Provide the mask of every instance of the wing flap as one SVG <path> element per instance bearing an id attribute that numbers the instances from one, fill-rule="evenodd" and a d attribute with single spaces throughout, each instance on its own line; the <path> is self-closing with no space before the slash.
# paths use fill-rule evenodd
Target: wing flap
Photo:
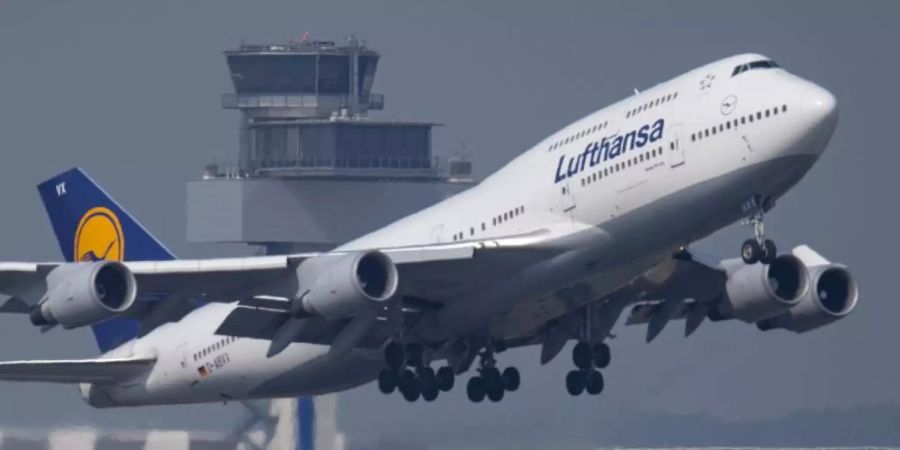
<path id="1" fill-rule="evenodd" d="M 0 380 L 58 383 L 92 383 L 105 384 L 126 381 L 146 373 L 155 362 L 156 358 L 121 358 L 115 359 L 57 360 L 37 360 L 0 362 Z"/>

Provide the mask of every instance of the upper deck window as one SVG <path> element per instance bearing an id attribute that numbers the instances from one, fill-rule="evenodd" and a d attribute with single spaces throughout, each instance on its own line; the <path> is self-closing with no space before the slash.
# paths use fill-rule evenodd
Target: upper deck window
<path id="1" fill-rule="evenodd" d="M 733 71 L 732 76 L 733 77 L 748 70 L 761 69 L 779 68 L 780 67 L 775 61 L 769 60 L 760 60 L 741 65 L 736 66 Z"/>

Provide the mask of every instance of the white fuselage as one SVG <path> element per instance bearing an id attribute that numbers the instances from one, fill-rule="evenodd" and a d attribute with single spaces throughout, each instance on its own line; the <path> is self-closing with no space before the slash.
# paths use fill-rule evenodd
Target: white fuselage
<path id="1" fill-rule="evenodd" d="M 341 251 L 488 239 L 545 231 L 562 251 L 450 298 L 427 326 L 415 332 L 423 337 L 439 339 L 478 333 L 514 337 L 614 291 L 669 257 L 674 251 L 746 216 L 747 201 L 757 196 L 780 197 L 804 175 L 825 148 L 837 122 L 835 98 L 823 88 L 775 67 L 732 74 L 735 66 L 767 57 L 749 54 L 727 58 L 699 68 L 588 115 L 544 139 L 473 188 L 340 247 Z M 277 356 L 266 358 L 269 341 L 216 336 L 215 331 L 235 305 L 211 304 L 194 311 L 177 323 L 167 324 L 109 353 L 110 357 L 152 353 L 159 359 L 151 374 L 130 384 L 82 390 L 98 406 L 199 402 L 244 398 L 291 396 L 338 391 L 373 380 L 381 363 L 380 352 L 355 351 L 340 358 L 329 357 L 327 345 L 293 344 Z"/>

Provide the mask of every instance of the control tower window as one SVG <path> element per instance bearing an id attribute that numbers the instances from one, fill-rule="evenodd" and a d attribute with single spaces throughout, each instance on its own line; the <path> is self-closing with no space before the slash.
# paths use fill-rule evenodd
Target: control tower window
<path id="1" fill-rule="evenodd" d="M 350 77 L 349 58 L 345 55 L 321 55 L 319 65 L 319 76 L 318 85 L 319 93 L 324 94 L 349 94 L 350 88 Z"/>
<path id="2" fill-rule="evenodd" d="M 316 86 L 315 77 L 316 55 L 267 55 L 240 54 L 229 55 L 227 59 L 236 91 L 240 94 L 274 94 L 315 93 Z"/>

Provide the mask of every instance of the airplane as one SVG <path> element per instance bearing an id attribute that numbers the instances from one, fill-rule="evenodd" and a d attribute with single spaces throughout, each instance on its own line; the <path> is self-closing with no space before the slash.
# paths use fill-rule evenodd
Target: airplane
<path id="1" fill-rule="evenodd" d="M 27 314 L 40 329 L 92 327 L 102 355 L 92 359 L 0 362 L 0 380 L 76 383 L 86 403 L 99 408 L 305 396 L 336 392 L 373 382 L 386 394 L 400 393 L 407 401 L 432 401 L 454 388 L 456 378 L 471 370 L 465 389 L 471 402 L 498 402 L 521 386 L 521 377 L 516 367 L 499 368 L 498 355 L 510 347 L 539 346 L 543 365 L 558 356 L 569 341 L 575 341 L 564 389 L 573 396 L 601 394 L 605 386 L 601 371 L 611 363 L 610 332 L 624 313 L 626 325 L 646 325 L 649 343 L 672 321 L 684 320 L 687 337 L 706 321 L 739 320 L 764 330 L 783 329 L 802 334 L 848 316 L 858 303 L 859 289 L 851 271 L 803 245 L 781 254 L 765 233 L 764 216 L 810 169 L 826 149 L 839 119 L 836 99 L 829 91 L 788 71 L 761 54 L 741 54 L 709 63 L 592 113 L 551 134 L 470 189 L 327 252 L 190 260 L 180 260 L 79 169 L 71 169 L 40 184 L 38 188 L 66 262 L 0 262 L 0 312 Z M 688 245 L 740 220 L 753 231 L 734 258 L 719 260 L 692 251 Z"/>

